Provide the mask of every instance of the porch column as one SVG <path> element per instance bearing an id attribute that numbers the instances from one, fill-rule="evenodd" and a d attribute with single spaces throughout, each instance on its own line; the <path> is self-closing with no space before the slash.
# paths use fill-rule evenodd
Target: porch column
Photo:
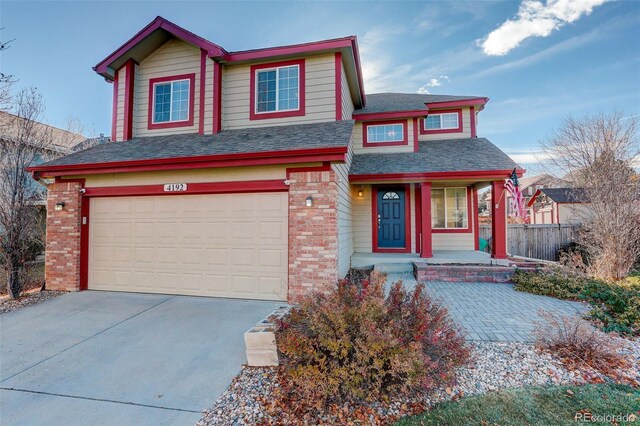
<path id="1" fill-rule="evenodd" d="M 491 182 L 492 198 L 491 200 L 492 204 L 492 257 L 498 259 L 504 259 L 507 257 L 506 238 L 507 227 L 506 226 L 506 196 L 504 193 L 504 180 L 500 180 Z"/>
<path id="2" fill-rule="evenodd" d="M 429 258 L 433 256 L 432 249 L 432 234 L 431 211 L 431 182 L 424 182 L 420 184 L 421 198 L 421 253 L 421 258 Z"/>

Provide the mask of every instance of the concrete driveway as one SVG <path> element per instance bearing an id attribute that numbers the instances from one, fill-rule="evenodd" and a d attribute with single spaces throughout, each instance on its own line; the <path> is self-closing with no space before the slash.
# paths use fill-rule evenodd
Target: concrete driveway
<path id="1" fill-rule="evenodd" d="M 245 362 L 243 333 L 282 303 L 270 302 L 144 294 L 87 291 L 67 294 L 46 302 L 0 316 L 0 425 L 114 425 L 118 424 L 155 425 L 179 424 L 192 426 L 201 416 L 201 411 L 209 407 L 226 388 Z"/>

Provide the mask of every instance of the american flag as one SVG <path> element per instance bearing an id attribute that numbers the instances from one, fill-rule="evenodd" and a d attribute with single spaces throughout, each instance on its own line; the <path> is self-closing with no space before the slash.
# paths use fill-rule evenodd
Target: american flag
<path id="1" fill-rule="evenodd" d="M 511 195 L 511 204 L 515 217 L 520 217 L 525 218 L 526 214 L 524 207 L 524 204 L 522 194 L 520 190 L 517 175 L 515 167 L 510 177 L 505 184 L 505 188 Z"/>

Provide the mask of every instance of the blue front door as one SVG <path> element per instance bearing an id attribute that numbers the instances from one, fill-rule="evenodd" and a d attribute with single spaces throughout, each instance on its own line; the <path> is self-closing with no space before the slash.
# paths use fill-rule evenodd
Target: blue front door
<path id="1" fill-rule="evenodd" d="M 377 194 L 378 226 L 378 248 L 406 248 L 405 225 L 405 193 L 403 189 L 380 189 Z"/>

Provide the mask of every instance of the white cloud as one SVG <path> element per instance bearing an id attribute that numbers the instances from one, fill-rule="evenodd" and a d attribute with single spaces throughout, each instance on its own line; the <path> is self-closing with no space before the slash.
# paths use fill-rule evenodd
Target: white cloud
<path id="1" fill-rule="evenodd" d="M 589 15 L 595 7 L 604 3 L 609 0 L 547 0 L 545 5 L 542 1 L 534 0 L 524 0 L 521 4 L 517 16 L 513 19 L 508 20 L 495 30 L 490 33 L 480 44 L 485 54 L 492 56 L 502 56 L 518 46 L 525 40 L 531 37 L 546 37 L 566 24 L 575 22 L 584 15 Z"/>
<path id="2" fill-rule="evenodd" d="M 429 88 L 432 88 L 441 86 L 443 82 L 448 81 L 449 81 L 449 77 L 446 75 L 442 75 L 438 77 L 431 78 L 423 85 L 417 90 L 417 93 L 422 94 L 430 94 Z"/>

